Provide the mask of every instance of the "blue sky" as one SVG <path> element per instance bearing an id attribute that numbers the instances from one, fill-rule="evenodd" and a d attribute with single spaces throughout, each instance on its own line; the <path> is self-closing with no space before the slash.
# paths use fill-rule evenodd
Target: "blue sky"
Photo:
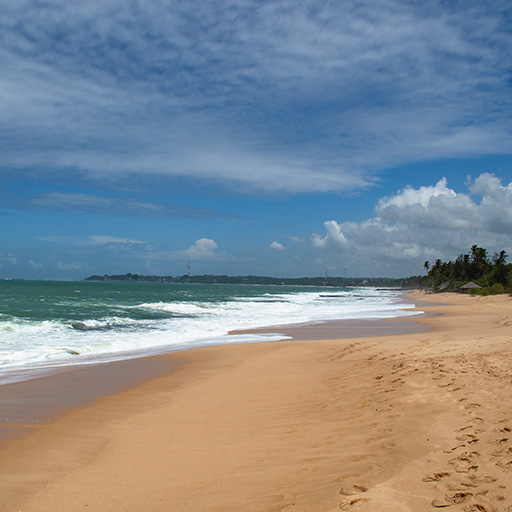
<path id="1" fill-rule="evenodd" d="M 78 279 L 97 273 L 185 274 L 190 259 L 192 273 L 247 274 L 286 276 L 402 276 L 421 273 L 424 260 L 452 258 L 475 244 L 512 253 L 512 8 L 509 1 L 406 1 L 378 0 L 333 2 L 320 0 L 262 1 L 84 0 L 78 3 L 61 0 L 0 0 L 0 220 L 1 226 L 0 277 Z"/>

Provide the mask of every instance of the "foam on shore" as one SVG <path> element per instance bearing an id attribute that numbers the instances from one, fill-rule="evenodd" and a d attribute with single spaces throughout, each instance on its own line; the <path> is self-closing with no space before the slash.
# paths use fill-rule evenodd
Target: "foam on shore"
<path id="1" fill-rule="evenodd" d="M 44 366 L 38 372 L 33 368 L 19 370 L 10 375 L 12 382 L 0 385 L 0 400 L 2 404 L 0 416 L 0 442 L 25 434 L 28 428 L 49 423 L 73 408 L 89 405 L 103 397 L 114 395 L 139 384 L 149 379 L 157 377 L 176 368 L 183 359 L 176 350 L 176 356 L 172 358 L 164 358 L 156 356 L 134 357 L 118 360 L 97 361 L 93 359 L 88 363 L 69 365 Z M 261 340 L 275 339 L 316 340 L 374 336 L 377 332 L 381 336 L 403 334 L 423 331 L 429 328 L 416 322 L 403 320 L 352 319 L 335 321 L 267 327 L 248 331 L 234 331 L 229 334 L 235 342 L 246 339 L 255 342 L 261 334 Z"/>

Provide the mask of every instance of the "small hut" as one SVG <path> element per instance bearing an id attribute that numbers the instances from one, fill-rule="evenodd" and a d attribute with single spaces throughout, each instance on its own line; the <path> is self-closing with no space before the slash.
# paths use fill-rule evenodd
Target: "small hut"
<path id="1" fill-rule="evenodd" d="M 449 282 L 445 282 L 439 286 L 437 291 L 440 292 L 448 291 L 449 289 Z"/>
<path id="2" fill-rule="evenodd" d="M 472 290 L 473 289 L 481 289 L 482 287 L 473 282 L 468 282 L 468 283 L 460 287 L 459 288 L 460 291 Z"/>

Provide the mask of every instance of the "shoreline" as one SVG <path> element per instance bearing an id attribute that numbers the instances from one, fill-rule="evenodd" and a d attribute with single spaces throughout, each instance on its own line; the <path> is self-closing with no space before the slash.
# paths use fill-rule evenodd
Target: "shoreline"
<path id="1" fill-rule="evenodd" d="M 287 317 L 277 317 L 273 318 L 276 323 L 271 323 L 268 317 L 260 317 L 245 323 L 254 324 L 254 328 L 239 329 L 228 331 L 231 325 L 226 322 L 222 329 L 210 336 L 197 337 L 192 336 L 181 338 L 179 343 L 167 340 L 167 344 L 150 344 L 143 348 L 136 348 L 139 343 L 134 343 L 134 347 L 119 351 L 91 353 L 82 352 L 79 339 L 76 347 L 71 343 L 68 348 L 67 341 L 62 341 L 60 347 L 48 346 L 48 352 L 56 348 L 69 354 L 67 358 L 48 358 L 44 361 L 39 353 L 40 359 L 27 365 L 23 363 L 23 357 L 17 365 L 11 366 L 8 360 L 2 362 L 4 370 L 0 378 L 0 386 L 46 376 L 64 371 L 73 371 L 72 367 L 78 368 L 132 359 L 137 359 L 182 351 L 215 344 L 248 343 L 279 341 L 290 338 L 296 339 L 296 333 L 281 332 L 281 328 L 287 329 L 297 327 L 318 330 L 318 337 L 322 339 L 326 337 L 350 337 L 355 335 L 368 336 L 380 327 L 383 332 L 387 331 L 391 334 L 398 334 L 402 329 L 397 328 L 395 333 L 384 323 L 379 326 L 377 322 L 388 320 L 400 319 L 399 311 L 393 311 L 399 316 L 383 319 L 363 318 L 345 319 L 332 319 L 310 320 L 303 323 L 283 324 Z M 402 309 L 411 309 L 403 299 L 407 292 L 396 290 L 393 304 Z M 340 330 L 339 335 L 327 334 L 323 331 L 335 328 Z M 343 333 L 344 325 L 349 327 L 347 333 Z M 206 332 L 204 326 L 200 333 Z M 234 339 L 238 334 L 241 339 Z M 410 330 L 414 329 L 411 323 Z"/>
<path id="2" fill-rule="evenodd" d="M 152 350 L 149 355 L 133 354 L 123 359 L 91 359 L 83 362 L 15 370 L 11 379 L 0 383 L 0 447 L 7 440 L 24 436 L 39 425 L 51 423 L 71 410 L 92 405 L 103 398 L 117 394 L 172 371 L 186 359 L 182 355 L 202 347 L 194 347 L 161 352 Z M 299 324 L 286 324 L 250 329 L 229 331 L 227 335 L 252 334 L 274 334 L 283 338 L 276 341 L 257 341 L 239 342 L 214 345 L 219 347 L 237 344 L 271 343 L 281 343 L 288 340 L 301 341 L 401 335 L 424 331 L 430 329 L 415 320 L 426 315 L 420 310 L 418 315 L 383 319 L 359 319 L 329 320 Z M 415 307 L 406 309 L 419 310 L 415 302 Z"/>
<path id="3" fill-rule="evenodd" d="M 448 305 L 434 303 L 437 297 L 415 294 L 416 299 L 430 303 L 433 314 L 413 318 L 430 331 L 379 337 L 272 342 L 209 347 L 155 357 L 162 362 L 162 373 L 127 390 L 101 399 L 91 405 L 72 409 L 56 421 L 33 429 L 30 434 L 1 445 L 0 504 L 3 510 L 92 510 L 96 511 L 163 510 L 331 511 L 356 507 L 361 511 L 431 510 L 449 506 L 451 510 L 505 510 L 512 505 L 512 490 L 505 485 L 512 469 L 512 446 L 507 432 L 512 432 L 512 400 L 505 384 L 512 382 L 510 337 L 512 308 L 509 297 L 444 296 Z M 183 361 L 169 372 L 164 366 L 178 360 Z"/>

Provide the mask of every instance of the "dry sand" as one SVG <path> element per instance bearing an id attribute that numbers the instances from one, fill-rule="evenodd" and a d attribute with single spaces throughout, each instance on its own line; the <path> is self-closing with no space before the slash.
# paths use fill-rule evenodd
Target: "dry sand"
<path id="1" fill-rule="evenodd" d="M 145 511 L 308 511 L 429 511 L 445 508 L 451 511 L 512 511 L 512 300 L 507 296 L 481 297 L 443 295 L 444 306 L 433 305 L 428 311 L 441 314 L 422 318 L 420 322 L 434 327 L 431 331 L 397 336 L 210 347 L 164 357 L 185 362 L 177 370 L 87 407 L 77 408 L 51 424 L 40 426 L 23 438 L 7 442 L 0 452 L 0 508 L 1 512 Z"/>

